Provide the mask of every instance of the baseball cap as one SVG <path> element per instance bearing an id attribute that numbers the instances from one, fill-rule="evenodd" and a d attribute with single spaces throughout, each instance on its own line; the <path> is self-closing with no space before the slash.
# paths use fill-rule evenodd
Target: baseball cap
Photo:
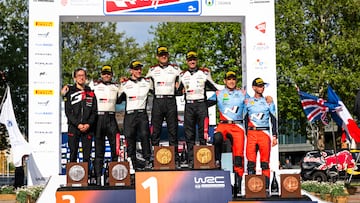
<path id="1" fill-rule="evenodd" d="M 104 65 L 101 70 L 101 73 L 112 73 L 110 74 L 114 73 L 112 71 L 112 67 L 108 65 Z"/>
<path id="2" fill-rule="evenodd" d="M 232 71 L 228 71 L 225 75 L 225 79 L 234 78 L 236 79 L 236 73 Z"/>
<path id="3" fill-rule="evenodd" d="M 134 60 L 136 61 L 132 61 L 129 67 L 131 69 L 135 69 L 136 70 L 142 68 L 143 66 L 140 61 Z"/>
<path id="4" fill-rule="evenodd" d="M 164 46 L 159 46 L 157 49 L 157 55 L 168 54 L 168 48 Z"/>
<path id="5" fill-rule="evenodd" d="M 186 54 L 186 58 L 187 60 L 192 59 L 197 59 L 197 53 L 194 51 L 190 51 Z"/>
<path id="6" fill-rule="evenodd" d="M 258 78 L 260 77 L 256 78 L 255 78 L 252 83 L 252 86 L 263 86 L 268 84 L 269 83 L 265 83 L 262 78 Z"/>

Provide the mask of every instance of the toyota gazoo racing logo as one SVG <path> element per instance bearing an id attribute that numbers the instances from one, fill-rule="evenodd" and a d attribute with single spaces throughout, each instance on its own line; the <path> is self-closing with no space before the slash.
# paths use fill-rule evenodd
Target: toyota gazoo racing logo
<path id="1" fill-rule="evenodd" d="M 104 13 L 113 15 L 118 14 L 131 13 L 135 12 L 140 13 L 195 13 L 197 14 L 201 12 L 199 10 L 200 4 L 199 0 L 104 0 Z"/>

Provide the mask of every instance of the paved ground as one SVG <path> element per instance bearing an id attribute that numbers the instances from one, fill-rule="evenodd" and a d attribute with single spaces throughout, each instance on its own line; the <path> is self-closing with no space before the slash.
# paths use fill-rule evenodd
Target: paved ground
<path id="1" fill-rule="evenodd" d="M 355 194 L 354 195 L 350 195 L 348 199 L 348 203 L 360 203 L 360 186 L 357 186 L 357 189 Z"/>

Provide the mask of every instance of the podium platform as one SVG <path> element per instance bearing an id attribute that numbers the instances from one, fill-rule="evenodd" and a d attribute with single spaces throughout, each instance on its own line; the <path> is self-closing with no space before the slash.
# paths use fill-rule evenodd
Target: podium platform
<path id="1" fill-rule="evenodd" d="M 174 203 L 187 202 L 226 203 L 232 200 L 230 177 L 230 171 L 214 170 L 186 170 L 184 171 L 140 171 L 135 173 L 135 187 L 111 186 L 98 186 L 76 187 L 61 187 L 56 190 L 56 202 L 59 203 L 78 202 L 97 203 L 120 203 L 118 202 L 131 203 L 139 202 L 144 203 L 165 203 L 170 202 Z"/>
<path id="2" fill-rule="evenodd" d="M 231 201 L 227 202 L 230 203 L 263 203 L 267 202 L 272 203 L 283 203 L 287 202 L 306 203 L 314 203 L 318 201 L 314 201 L 309 197 L 303 194 L 301 198 L 281 198 L 278 196 L 273 196 L 265 198 L 236 198 Z"/>
<path id="3" fill-rule="evenodd" d="M 56 192 L 56 203 L 82 202 L 91 203 L 117 203 L 121 202 L 128 203 L 173 203 L 196 202 L 219 203 L 254 202 L 260 203 L 263 202 L 296 202 L 298 203 L 313 202 L 310 198 L 304 195 L 298 199 L 283 199 L 279 197 L 259 198 L 254 198 L 248 199 L 242 198 L 232 199 L 232 187 L 230 179 L 230 172 L 221 170 L 185 170 L 173 171 L 139 171 L 135 173 L 135 180 L 134 185 L 130 187 L 120 186 L 98 186 L 76 187 L 59 187 Z"/>
<path id="4" fill-rule="evenodd" d="M 77 202 L 96 203 L 105 203 L 126 202 L 131 203 L 136 202 L 135 197 L 135 187 L 119 187 L 111 186 L 113 187 L 107 186 L 89 186 L 85 187 L 61 187 L 57 189 L 56 194 L 56 203 L 73 203 Z"/>

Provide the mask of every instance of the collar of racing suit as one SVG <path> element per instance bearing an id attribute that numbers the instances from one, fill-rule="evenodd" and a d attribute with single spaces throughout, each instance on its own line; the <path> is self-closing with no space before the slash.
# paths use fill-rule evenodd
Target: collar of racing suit
<path id="1" fill-rule="evenodd" d="M 192 75 L 198 71 L 198 67 L 197 67 L 193 69 L 191 69 L 189 68 L 188 70 L 190 73 Z"/>
<path id="2" fill-rule="evenodd" d="M 139 81 L 142 81 L 140 80 L 144 77 L 140 77 L 136 79 L 135 79 L 130 78 L 128 79 L 136 83 Z"/>

